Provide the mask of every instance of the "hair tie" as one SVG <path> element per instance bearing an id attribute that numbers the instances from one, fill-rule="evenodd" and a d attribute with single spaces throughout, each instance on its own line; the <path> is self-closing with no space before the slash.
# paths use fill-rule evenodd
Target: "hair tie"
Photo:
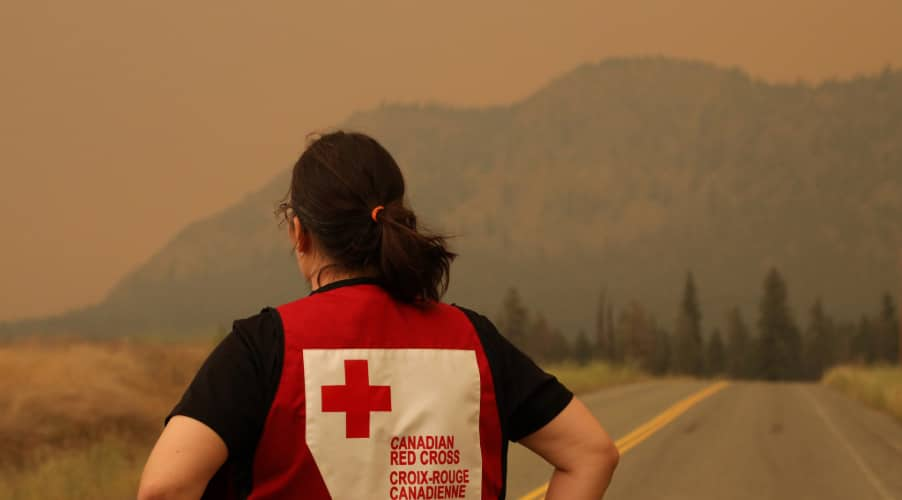
<path id="1" fill-rule="evenodd" d="M 371 218 L 374 222 L 378 222 L 377 217 L 380 211 L 384 210 L 384 206 L 380 205 L 374 208 L 371 213 Z"/>

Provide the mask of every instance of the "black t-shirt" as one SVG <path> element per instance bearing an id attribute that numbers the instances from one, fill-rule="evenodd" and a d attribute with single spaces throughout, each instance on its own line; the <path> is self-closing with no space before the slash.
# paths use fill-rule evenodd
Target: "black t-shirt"
<path id="1" fill-rule="evenodd" d="M 184 415 L 202 422 L 215 431 L 224 441 L 229 451 L 229 462 L 239 490 L 246 494 L 250 486 L 250 472 L 254 452 L 279 384 L 284 354 L 284 333 L 279 315 L 275 309 L 267 307 L 257 314 L 234 322 L 232 330 L 209 355 L 179 402 L 165 421 L 175 415 Z M 554 377 L 544 371 L 499 333 L 489 319 L 473 311 L 458 306 L 471 321 L 480 339 L 492 374 L 505 451 L 507 441 L 517 441 L 540 429 L 560 413 L 572 399 L 573 394 Z M 329 288 L 355 284 L 358 280 L 330 284 Z M 327 290 L 322 288 L 315 293 Z"/>

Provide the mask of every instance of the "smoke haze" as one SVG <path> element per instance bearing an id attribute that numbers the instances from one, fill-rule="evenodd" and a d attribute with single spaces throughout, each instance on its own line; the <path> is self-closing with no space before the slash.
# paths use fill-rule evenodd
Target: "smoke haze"
<path id="1" fill-rule="evenodd" d="M 652 2 L 575 2 L 549 10 L 513 2 L 428 3 L 395 1 L 361 4 L 346 2 L 241 4 L 210 3 L 207 7 L 175 2 L 23 2 L 5 6 L 0 21 L 0 225 L 4 230 L 0 287 L 0 320 L 55 312 L 98 301 L 122 274 L 140 265 L 186 223 L 215 212 L 260 187 L 294 160 L 308 131 L 338 123 L 355 110 L 370 108 L 384 101 L 435 101 L 463 107 L 515 102 L 544 85 L 552 78 L 582 63 L 613 56 L 660 54 L 736 66 L 769 81 L 819 80 L 880 71 L 886 65 L 902 65 L 902 37 L 898 32 L 902 3 L 886 0 L 846 1 Z"/>

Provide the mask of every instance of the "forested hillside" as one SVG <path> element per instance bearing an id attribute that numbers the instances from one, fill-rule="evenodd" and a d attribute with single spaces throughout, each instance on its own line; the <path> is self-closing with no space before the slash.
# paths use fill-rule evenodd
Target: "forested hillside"
<path id="1" fill-rule="evenodd" d="M 750 318 L 758 303 L 762 277 L 772 266 L 780 269 L 789 284 L 789 303 L 798 319 L 804 316 L 817 296 L 837 316 L 870 313 L 885 290 L 897 295 L 902 247 L 902 77 L 900 71 L 815 85 L 771 85 L 734 69 L 663 58 L 609 60 L 575 69 L 520 103 L 484 109 L 451 109 L 436 105 L 390 104 L 351 116 L 339 126 L 371 133 L 394 154 L 408 177 L 412 203 L 427 224 L 455 235 L 454 246 L 461 256 L 454 266 L 449 299 L 495 315 L 506 290 L 515 285 L 529 303 L 568 335 L 592 325 L 601 289 L 616 308 L 638 299 L 667 329 L 673 329 L 686 272 L 693 271 L 705 330 L 726 322 L 727 311 L 738 305 Z M 287 188 L 287 172 L 293 159 L 286 158 L 286 174 L 270 181 L 258 193 L 208 219 L 190 224 L 151 260 L 124 278 L 100 305 L 64 315 L 6 325 L 6 332 L 67 331 L 104 335 L 206 331 L 305 293 L 285 236 L 278 230 L 272 210 Z"/>

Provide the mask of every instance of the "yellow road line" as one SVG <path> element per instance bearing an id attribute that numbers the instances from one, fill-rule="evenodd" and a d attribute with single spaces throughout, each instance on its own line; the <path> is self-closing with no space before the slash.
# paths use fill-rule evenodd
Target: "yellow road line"
<path id="1" fill-rule="evenodd" d="M 726 387 L 730 382 L 722 381 L 708 386 L 678 402 L 616 441 L 616 445 L 621 456 L 690 409 L 695 405 Z M 518 500 L 536 500 L 543 497 L 548 487 L 548 482 L 523 496 Z"/>

